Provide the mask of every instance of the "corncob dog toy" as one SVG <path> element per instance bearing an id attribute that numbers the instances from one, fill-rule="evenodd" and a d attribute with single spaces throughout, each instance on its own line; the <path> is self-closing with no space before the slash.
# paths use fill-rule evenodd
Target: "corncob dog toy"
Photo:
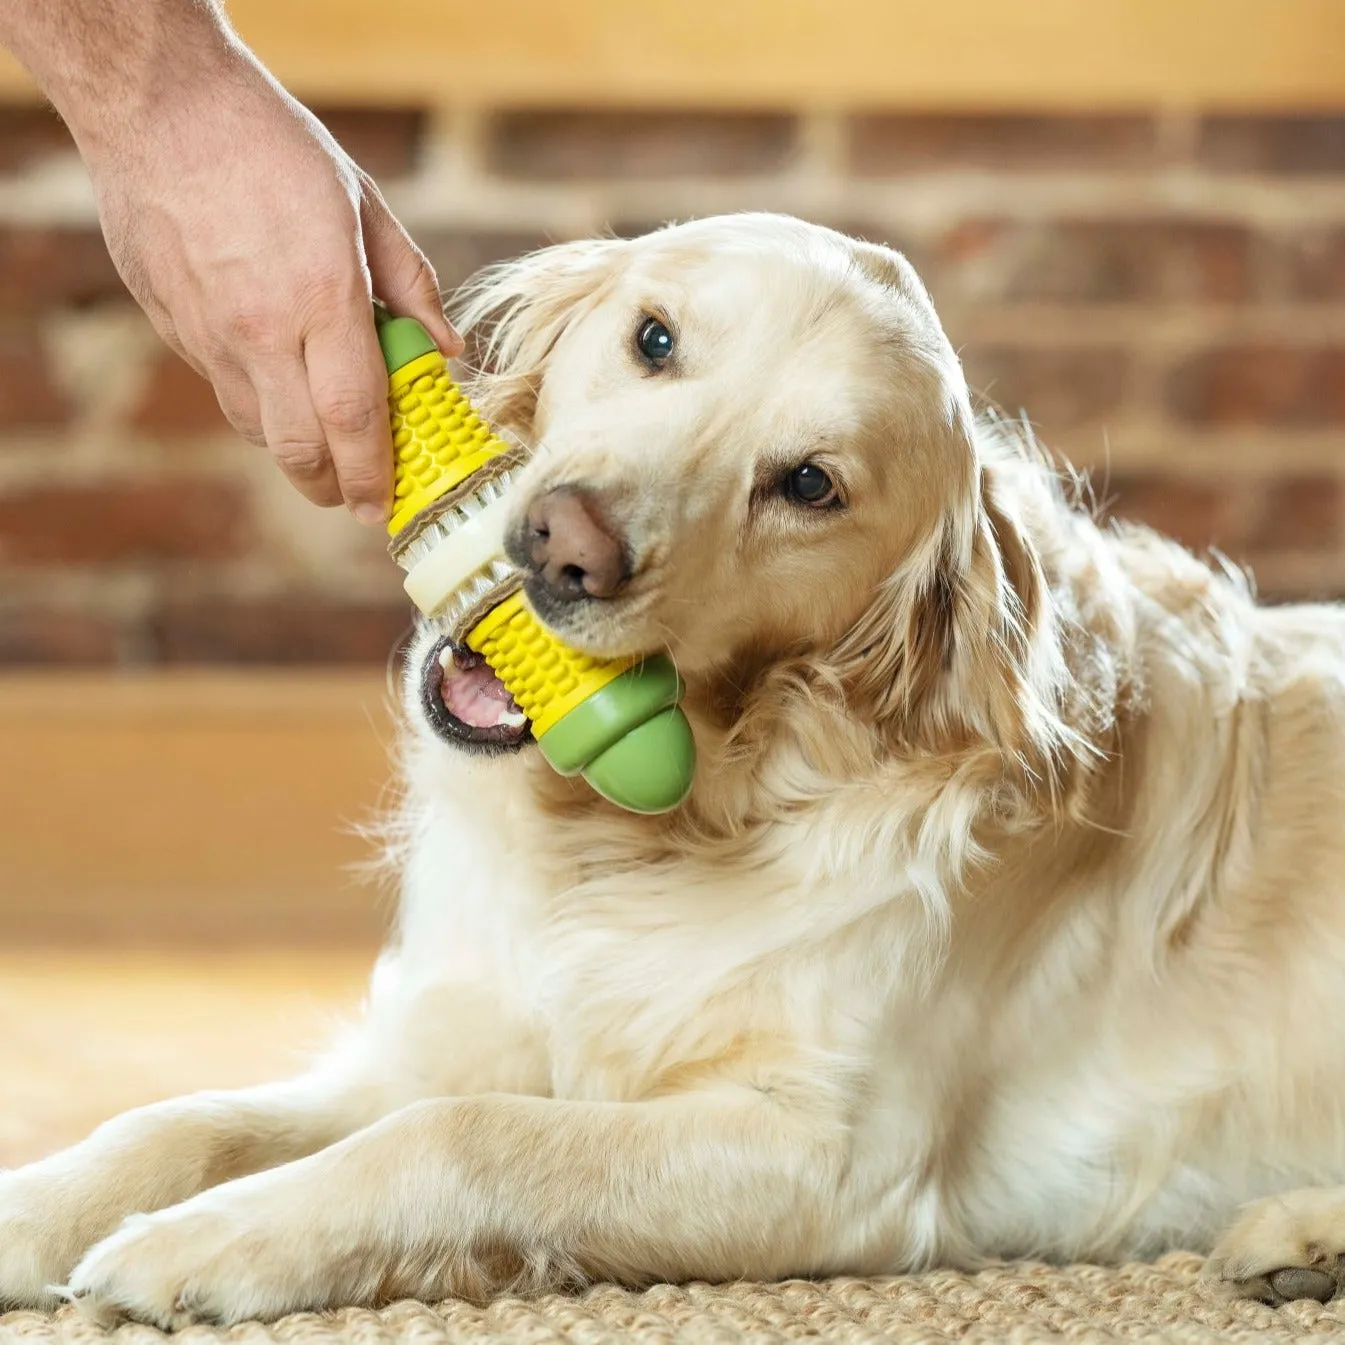
<path id="1" fill-rule="evenodd" d="M 581 774 L 604 797 L 633 813 L 661 813 L 676 807 L 689 793 L 695 769 L 694 739 L 679 703 L 684 687 L 666 655 L 605 661 L 568 648 L 541 624 L 525 603 L 520 576 L 503 553 L 507 496 L 517 464 L 506 443 L 485 424 L 452 380 L 445 360 L 424 328 L 413 319 L 395 318 L 376 305 L 378 333 L 389 376 L 389 397 L 395 453 L 395 496 L 389 530 L 391 553 L 406 573 L 405 590 L 422 613 L 443 625 L 450 637 L 481 655 L 526 717 L 544 757 L 562 776 Z"/>

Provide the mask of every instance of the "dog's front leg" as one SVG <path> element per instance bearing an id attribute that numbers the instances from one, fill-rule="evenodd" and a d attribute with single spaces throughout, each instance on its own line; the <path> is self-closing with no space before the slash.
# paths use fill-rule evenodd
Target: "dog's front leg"
<path id="1" fill-rule="evenodd" d="M 229 1092 L 201 1093 L 142 1107 L 107 1122 L 84 1141 L 29 1166 L 0 1175 L 0 1307 L 49 1307 L 55 1300 L 50 1288 L 65 1281 L 82 1254 L 116 1228 L 129 1213 L 163 1209 L 215 1184 L 299 1158 L 350 1134 L 379 1115 L 377 1095 L 368 1085 L 314 1076 L 289 1082 Z"/>
<path id="2" fill-rule="evenodd" d="M 168 1328 L 199 1317 L 220 1323 L 409 1296 L 431 1300 L 608 1278 L 637 1282 L 658 1279 L 769 1277 L 820 1269 L 837 1207 L 841 1130 L 792 1117 L 763 1094 L 745 1091 L 740 1098 L 704 1094 L 633 1103 L 591 1103 L 497 1095 L 415 1103 L 320 1154 L 213 1189 L 178 1207 L 129 1221 L 76 1267 L 69 1288 L 94 1305 Z"/>

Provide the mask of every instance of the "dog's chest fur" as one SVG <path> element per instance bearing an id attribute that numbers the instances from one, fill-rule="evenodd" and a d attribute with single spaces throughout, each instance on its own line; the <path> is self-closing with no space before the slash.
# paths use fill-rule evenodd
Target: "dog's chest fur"
<path id="1" fill-rule="evenodd" d="M 433 752 L 412 769 L 423 813 L 407 872 L 395 989 L 385 991 L 406 1027 L 394 1033 L 418 1075 L 454 1058 L 461 1045 L 434 1025 L 458 1017 L 463 1001 L 481 1002 L 475 1089 L 528 1091 L 590 1101 L 628 1101 L 688 1090 L 786 1092 L 847 1148 L 853 1175 L 845 1189 L 854 1206 L 848 1256 L 880 1266 L 960 1255 L 994 1244 L 1017 1248 L 1065 1202 L 1074 1204 L 1079 1230 L 1096 1224 L 1107 1194 L 1098 1180 L 1126 1127 L 1150 1121 L 1118 1105 L 1114 1061 L 1083 1072 L 1075 1054 L 1054 1052 L 1024 993 L 1013 1009 L 989 1008 L 975 978 L 932 978 L 927 958 L 934 932 L 924 899 L 899 862 L 836 867 L 821 884 L 808 856 L 822 846 L 805 820 L 758 869 L 717 862 L 713 849 L 668 864 L 651 864 L 603 817 L 592 873 L 576 885 L 559 882 L 556 854 L 575 840 L 547 834 L 556 823 L 530 811 L 512 769 Z M 463 1087 L 446 1076 L 444 1092 Z"/>
<path id="2" fill-rule="evenodd" d="M 810 887 L 797 845 L 784 841 L 775 855 L 745 873 L 710 849 L 653 862 L 640 842 L 623 845 L 620 821 L 604 808 L 592 819 L 553 820 L 529 807 L 527 789 L 510 764 L 481 764 L 437 755 L 423 760 L 417 795 L 426 806 L 406 875 L 399 960 L 403 983 L 424 986 L 454 981 L 485 986 L 526 1030 L 546 1038 L 551 1090 L 559 1096 L 630 1100 L 678 1085 L 697 1072 L 726 1081 L 734 1072 L 776 1069 L 796 1046 L 831 1051 L 844 1047 L 837 1035 L 871 1030 L 882 1015 L 880 997 L 900 981 L 899 950 L 856 937 L 854 928 L 875 906 L 887 906 L 908 884 L 895 872 L 878 890 Z M 847 974 L 847 941 L 854 941 L 856 966 Z M 827 1004 L 816 1003 L 816 988 L 825 984 Z M 591 854 L 576 832 L 592 835 Z"/>

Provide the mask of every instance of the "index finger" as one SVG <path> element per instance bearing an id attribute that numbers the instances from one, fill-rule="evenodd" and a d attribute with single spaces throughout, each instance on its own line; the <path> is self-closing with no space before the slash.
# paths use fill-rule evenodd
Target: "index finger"
<path id="1" fill-rule="evenodd" d="M 393 455 L 388 407 L 387 376 L 369 300 L 348 305 L 305 337 L 304 354 L 313 406 L 322 427 L 344 500 L 359 521 L 372 525 L 387 522 L 392 497 Z"/>

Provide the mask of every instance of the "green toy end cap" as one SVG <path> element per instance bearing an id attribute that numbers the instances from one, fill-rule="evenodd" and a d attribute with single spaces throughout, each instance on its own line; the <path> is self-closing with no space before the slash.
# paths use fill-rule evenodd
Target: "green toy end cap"
<path id="1" fill-rule="evenodd" d="M 689 794 L 694 779 L 696 759 L 694 738 L 687 720 L 680 708 L 673 707 L 660 713 L 629 732 L 591 762 L 582 775 L 596 791 L 611 802 L 633 813 L 660 814 L 676 808 Z"/>
<path id="2" fill-rule="evenodd" d="M 562 775 L 569 776 L 582 772 L 593 760 L 638 725 L 678 703 L 684 689 L 672 661 L 665 655 L 654 655 L 636 664 L 575 706 L 537 740 L 550 764 Z"/>
<path id="3" fill-rule="evenodd" d="M 391 316 L 383 305 L 376 303 L 373 307 L 378 336 L 387 369 L 390 374 L 423 355 L 437 350 L 436 344 L 422 325 L 416 319 Z"/>
<path id="4" fill-rule="evenodd" d="M 628 811 L 651 814 L 669 811 L 683 801 L 691 789 L 696 759 L 694 739 L 687 719 L 677 704 L 684 688 L 670 659 L 660 654 L 641 661 L 576 706 L 537 740 L 544 756 L 562 776 L 581 774 L 602 796 Z"/>

